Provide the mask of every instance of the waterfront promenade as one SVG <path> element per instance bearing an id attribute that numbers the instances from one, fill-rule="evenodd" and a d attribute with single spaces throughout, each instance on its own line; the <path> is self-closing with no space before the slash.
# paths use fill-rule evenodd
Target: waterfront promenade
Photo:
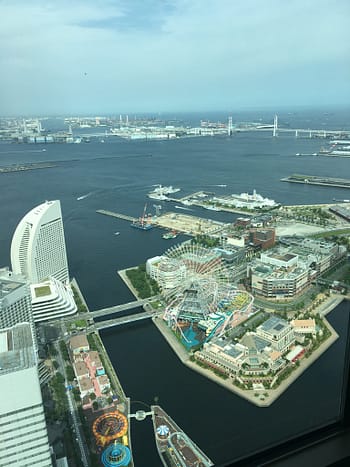
<path id="1" fill-rule="evenodd" d="M 123 281 L 126 285 L 130 291 L 135 297 L 136 299 L 140 299 L 139 298 L 137 291 L 132 284 L 128 278 L 126 274 L 126 270 L 127 271 L 130 269 L 135 269 L 133 268 L 128 268 L 126 269 L 117 271 L 118 274 Z"/>

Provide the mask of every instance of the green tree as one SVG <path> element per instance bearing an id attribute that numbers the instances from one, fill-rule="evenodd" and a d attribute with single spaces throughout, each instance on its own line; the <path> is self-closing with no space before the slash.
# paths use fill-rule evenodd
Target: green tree
<path id="1" fill-rule="evenodd" d="M 67 378 L 69 381 L 73 381 L 75 377 L 75 374 L 73 369 L 72 366 L 68 365 L 66 367 L 66 372 Z"/>

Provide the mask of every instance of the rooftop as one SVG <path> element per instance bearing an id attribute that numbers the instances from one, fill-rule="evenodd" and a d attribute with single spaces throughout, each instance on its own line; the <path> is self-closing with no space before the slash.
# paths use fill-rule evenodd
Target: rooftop
<path id="1" fill-rule="evenodd" d="M 77 335 L 70 338 L 70 345 L 72 350 L 78 349 L 81 347 L 88 347 L 89 349 L 89 344 L 87 338 L 85 334 L 79 334 L 81 335 Z"/>
<path id="2" fill-rule="evenodd" d="M 0 269 L 0 299 L 3 299 L 8 294 L 12 292 L 25 284 L 25 280 L 22 276 L 15 274 L 14 274 L 6 268 L 2 269 Z"/>
<path id="3" fill-rule="evenodd" d="M 259 328 L 265 332 L 278 334 L 286 328 L 289 327 L 289 323 L 281 318 L 274 316 L 269 317 L 264 323 L 259 326 Z"/>
<path id="4" fill-rule="evenodd" d="M 0 331 L 0 376 L 7 373 L 24 369 L 29 368 L 36 365 L 36 358 L 33 346 L 31 327 L 28 323 L 21 323 L 11 328 L 5 329 Z"/>
<path id="5" fill-rule="evenodd" d="M 81 376 L 89 374 L 89 371 L 86 364 L 82 361 L 78 361 L 73 364 L 75 369 L 76 374 L 78 377 Z"/>
<path id="6" fill-rule="evenodd" d="M 34 288 L 35 297 L 38 298 L 46 296 L 51 294 L 51 289 L 49 285 L 44 285 L 35 287 Z"/>
<path id="7" fill-rule="evenodd" d="M 83 377 L 83 378 L 79 380 L 79 385 L 81 389 L 81 391 L 86 391 L 90 390 L 94 388 L 93 384 L 90 378 L 86 377 Z"/>
<path id="8" fill-rule="evenodd" d="M 260 353 L 270 345 L 270 342 L 269 342 L 261 337 L 251 333 L 249 334 L 245 334 L 239 342 L 250 350 L 255 350 Z"/>
<path id="9" fill-rule="evenodd" d="M 300 327 L 304 328 L 311 327 L 315 327 L 316 325 L 315 319 L 303 319 L 305 320 L 299 319 L 301 320 L 296 319 L 291 321 L 291 325 L 295 327 Z"/>
<path id="10" fill-rule="evenodd" d="M 277 259 L 281 261 L 287 262 L 297 257 L 297 255 L 296 254 L 288 253 L 272 253 L 272 254 L 265 255 L 268 256 L 272 258 Z"/>

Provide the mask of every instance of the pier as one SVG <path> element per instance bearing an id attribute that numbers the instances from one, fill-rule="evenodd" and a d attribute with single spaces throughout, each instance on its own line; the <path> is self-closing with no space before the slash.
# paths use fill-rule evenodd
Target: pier
<path id="1" fill-rule="evenodd" d="M 120 219 L 125 220 L 132 222 L 136 222 L 137 220 L 137 218 L 120 213 L 118 213 L 106 210 L 100 209 L 101 210 L 97 210 L 96 212 L 103 215 L 109 216 Z"/>

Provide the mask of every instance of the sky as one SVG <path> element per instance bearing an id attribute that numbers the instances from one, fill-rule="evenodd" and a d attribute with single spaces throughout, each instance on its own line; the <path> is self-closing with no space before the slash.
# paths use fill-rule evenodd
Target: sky
<path id="1" fill-rule="evenodd" d="M 68 0 L 0 0 L 0 115 L 117 114 L 127 112 L 155 112 L 251 109 L 274 109 L 298 106 L 319 107 L 350 106 L 350 0 Z"/>

